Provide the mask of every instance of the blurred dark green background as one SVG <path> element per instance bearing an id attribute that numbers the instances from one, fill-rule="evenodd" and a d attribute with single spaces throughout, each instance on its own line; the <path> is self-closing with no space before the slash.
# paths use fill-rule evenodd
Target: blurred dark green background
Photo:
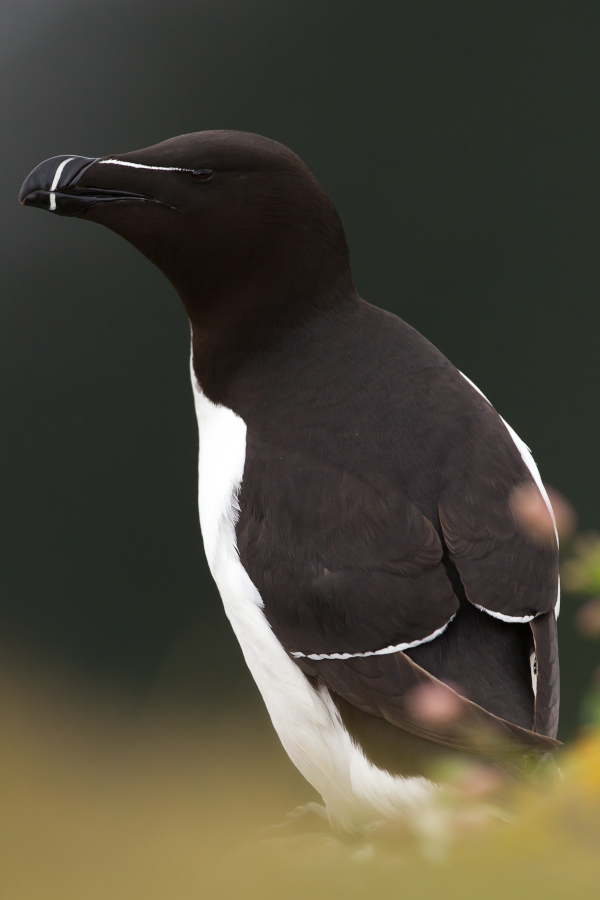
<path id="1" fill-rule="evenodd" d="M 584 528 L 600 527 L 599 329 L 600 241 L 600 6 L 597 2 L 412 0 L 194 0 L 1 0 L 2 205 L 0 339 L 2 441 L 0 639 L 9 653 L 54 666 L 85 682 L 113 685 L 135 706 L 159 690 L 202 709 L 223 701 L 256 703 L 256 694 L 204 563 L 196 511 L 196 427 L 188 378 L 188 326 L 175 294 L 162 276 L 126 243 L 91 223 L 46 216 L 16 204 L 20 183 L 37 162 L 56 154 L 99 155 L 137 149 L 177 134 L 218 127 L 256 131 L 286 143 L 303 157 L 334 199 L 346 225 L 358 288 L 367 300 L 395 311 L 425 334 L 480 387 L 533 450 L 544 478 L 572 499 Z M 576 727 L 580 697 L 600 652 L 573 633 L 571 600 L 561 617 L 564 737 Z"/>

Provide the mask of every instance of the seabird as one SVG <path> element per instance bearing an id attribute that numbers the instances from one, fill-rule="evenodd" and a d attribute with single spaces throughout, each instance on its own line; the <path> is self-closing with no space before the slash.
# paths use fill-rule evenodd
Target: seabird
<path id="1" fill-rule="evenodd" d="M 542 544 L 520 527 L 510 504 L 515 489 L 528 484 L 550 505 L 531 453 L 480 391 L 417 331 L 397 317 L 362 300 L 355 291 L 344 230 L 333 203 L 305 164 L 284 145 L 257 135 L 233 131 L 207 131 L 177 137 L 139 151 L 95 159 L 65 154 L 42 162 L 24 181 L 20 203 L 101 223 L 129 241 L 163 272 L 182 299 L 192 327 L 191 377 L 199 430 L 199 513 L 206 555 L 228 616 L 284 748 L 298 769 L 323 797 L 331 823 L 340 830 L 359 831 L 373 821 L 394 818 L 428 799 L 435 790 L 427 776 L 438 751 L 517 759 L 544 755 L 557 746 L 558 682 L 556 615 L 559 592 L 557 538 Z M 423 687 L 449 691 L 459 714 L 433 722 L 424 720 L 412 699 Z"/>

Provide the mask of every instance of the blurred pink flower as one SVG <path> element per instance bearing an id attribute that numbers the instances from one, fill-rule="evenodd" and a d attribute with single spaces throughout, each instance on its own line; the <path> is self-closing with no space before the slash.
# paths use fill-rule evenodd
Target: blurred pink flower
<path id="1" fill-rule="evenodd" d="M 451 688 L 441 683 L 430 682 L 422 684 L 413 689 L 407 697 L 407 706 L 412 715 L 423 724 L 432 725 L 438 725 L 449 724 L 459 719 L 462 714 L 462 705 L 459 697 Z"/>
<path id="2" fill-rule="evenodd" d="M 552 543 L 555 539 L 554 524 L 546 503 L 538 487 L 532 483 L 523 483 L 515 487 L 510 498 L 510 506 L 516 521 L 523 530 L 533 539 L 542 543 Z M 575 532 L 576 520 L 573 508 L 566 498 L 555 489 L 546 487 L 547 492 L 554 514 L 559 538 L 567 539 Z"/>
<path id="3" fill-rule="evenodd" d="M 595 638 L 600 636 L 600 597 L 596 597 L 583 604 L 577 611 L 575 619 L 576 626 L 580 632 L 587 637 Z"/>
<path id="4" fill-rule="evenodd" d="M 500 769 L 488 763 L 474 762 L 464 768 L 455 781 L 455 785 L 467 796 L 473 799 L 484 797 L 498 792 L 506 786 L 507 777 Z"/>

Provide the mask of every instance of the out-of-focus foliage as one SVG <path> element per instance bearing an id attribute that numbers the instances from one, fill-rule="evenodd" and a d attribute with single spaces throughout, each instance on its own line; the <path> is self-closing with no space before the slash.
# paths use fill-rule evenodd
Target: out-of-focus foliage
<path id="1" fill-rule="evenodd" d="M 600 595 L 600 567 L 600 534 L 592 531 L 578 536 L 573 543 L 572 556 L 562 565 L 562 582 L 568 592 L 592 596 L 580 605 L 576 614 L 575 623 L 581 635 L 589 639 L 600 639 Z M 584 724 L 600 729 L 600 668 L 598 668 L 593 678 L 591 686 L 583 700 L 581 710 L 581 718 Z"/>
<path id="2" fill-rule="evenodd" d="M 229 709 L 222 718 L 185 709 L 174 713 L 165 697 L 135 714 L 130 710 L 119 713 L 117 699 L 75 695 L 73 688 L 5 665 L 0 676 L 0 896 L 16 900 L 158 900 L 335 900 L 413 898 L 420 900 L 528 900 L 535 895 L 550 900 L 598 898 L 600 887 L 600 677 L 585 699 L 584 718 L 588 725 L 583 737 L 530 777 L 513 778 L 488 763 L 448 763 L 439 779 L 445 783 L 429 806 L 413 812 L 403 822 L 383 824 L 370 835 L 343 839 L 333 834 L 316 804 L 319 799 L 290 764 L 266 720 L 252 710 Z M 600 596 L 600 535 L 582 535 L 573 542 L 573 556 L 562 569 L 568 591 Z M 600 599 L 587 599 L 579 609 L 577 623 L 587 638 L 600 635 Z M 451 713 L 439 697 L 424 697 L 428 716 Z M 290 818 L 287 814 L 300 804 L 312 805 L 312 813 Z M 527 505 L 528 522 L 538 508 Z"/>
<path id="3" fill-rule="evenodd" d="M 570 592 L 593 595 L 600 592 L 600 534 L 593 532 L 587 532 L 578 536 L 573 543 L 573 555 L 562 565 L 562 579 L 564 587 Z"/>
<path id="4" fill-rule="evenodd" d="M 291 766 L 270 733 L 257 734 L 251 717 L 238 710 L 226 720 L 206 720 L 198 731 L 197 714 L 175 717 L 159 710 L 141 712 L 133 725 L 130 713 L 119 718 L 112 706 L 70 696 L 48 683 L 25 688 L 23 678 L 3 672 L 0 679 L 0 894 L 12 900 L 201 900 L 275 900 L 357 898 L 458 898 L 462 900 L 597 897 L 600 873 L 600 737 L 593 731 L 559 759 L 565 779 L 547 774 L 503 793 L 487 771 L 456 771 L 453 785 L 431 811 L 377 837 L 343 842 L 331 834 L 284 835 L 269 828 L 297 804 L 316 799 Z"/>

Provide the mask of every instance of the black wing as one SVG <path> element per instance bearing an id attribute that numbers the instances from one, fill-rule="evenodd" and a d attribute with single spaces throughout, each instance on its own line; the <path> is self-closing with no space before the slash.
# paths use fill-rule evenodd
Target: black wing
<path id="1" fill-rule="evenodd" d="M 306 672 L 361 710 L 429 740 L 460 749 L 478 750 L 475 732 L 491 728 L 501 742 L 515 741 L 528 752 L 543 753 L 557 745 L 540 734 L 555 734 L 556 703 L 555 652 L 550 624 L 537 632 L 539 689 L 535 720 L 536 734 L 500 719 L 463 697 L 461 721 L 453 727 L 424 729 L 405 704 L 405 696 L 420 680 L 437 680 L 402 653 L 343 659 L 343 654 L 371 654 L 386 647 L 418 643 L 445 626 L 458 610 L 459 602 L 449 577 L 441 538 L 434 527 L 405 496 L 390 488 L 384 495 L 358 477 L 301 454 L 283 452 L 249 438 L 237 531 L 241 561 L 263 598 L 265 615 L 279 640 Z M 530 543 L 515 525 L 508 502 L 511 488 L 526 477 L 522 460 L 517 456 L 512 467 L 506 444 L 468 460 L 470 477 L 443 492 L 439 515 L 447 545 L 471 603 L 515 617 L 545 613 L 556 601 L 556 554 Z"/>
<path id="2" fill-rule="evenodd" d="M 265 614 L 280 642 L 290 653 L 315 654 L 363 653 L 422 640 L 446 625 L 458 609 L 458 601 L 442 565 L 443 547 L 435 528 L 406 497 L 391 489 L 382 495 L 352 473 L 336 469 L 304 455 L 284 453 L 249 438 L 237 529 L 239 554 L 243 565 L 262 596 Z"/>
<path id="3" fill-rule="evenodd" d="M 551 737 L 517 726 L 492 714 L 480 706 L 461 696 L 420 667 L 403 652 L 395 654 L 343 660 L 301 660 L 301 667 L 308 676 L 325 685 L 361 711 L 375 717 L 382 718 L 403 730 L 432 742 L 457 750 L 496 757 L 538 755 L 543 755 L 555 749 L 560 744 Z M 428 724 L 421 719 L 411 700 L 412 691 L 424 685 L 435 685 L 439 691 L 447 691 L 457 703 L 456 711 L 449 720 Z"/>
<path id="4" fill-rule="evenodd" d="M 559 669 L 558 646 L 556 631 L 556 618 L 554 610 L 534 619 L 531 624 L 534 640 L 537 671 L 536 678 L 537 682 L 534 731 L 555 738 L 558 728 L 559 706 Z"/>
<path id="5" fill-rule="evenodd" d="M 559 576 L 558 547 L 555 537 L 541 544 L 520 526 L 512 513 L 510 499 L 514 488 L 526 481 L 535 486 L 534 478 L 525 467 L 519 451 L 504 424 L 498 416 L 495 427 L 470 443 L 467 464 L 462 469 L 462 474 L 446 486 L 439 503 L 440 522 L 450 558 L 456 567 L 467 599 L 480 608 L 506 621 L 531 621 L 537 669 L 537 689 L 534 730 L 554 737 L 557 731 L 559 699 L 558 658 L 555 609 L 558 597 Z"/>
<path id="6" fill-rule="evenodd" d="M 515 446 L 511 446 L 509 432 L 501 443 L 503 424 L 498 418 L 497 429 L 470 442 L 468 464 L 455 468 L 456 475 L 443 491 L 439 505 L 439 515 L 444 537 L 450 556 L 458 571 L 468 600 L 487 611 L 515 620 L 546 613 L 555 608 L 558 591 L 558 547 L 554 537 L 546 543 L 539 543 L 518 525 L 512 513 L 510 503 L 512 491 L 520 484 L 529 482 L 535 487 L 533 479 L 525 467 Z"/>

